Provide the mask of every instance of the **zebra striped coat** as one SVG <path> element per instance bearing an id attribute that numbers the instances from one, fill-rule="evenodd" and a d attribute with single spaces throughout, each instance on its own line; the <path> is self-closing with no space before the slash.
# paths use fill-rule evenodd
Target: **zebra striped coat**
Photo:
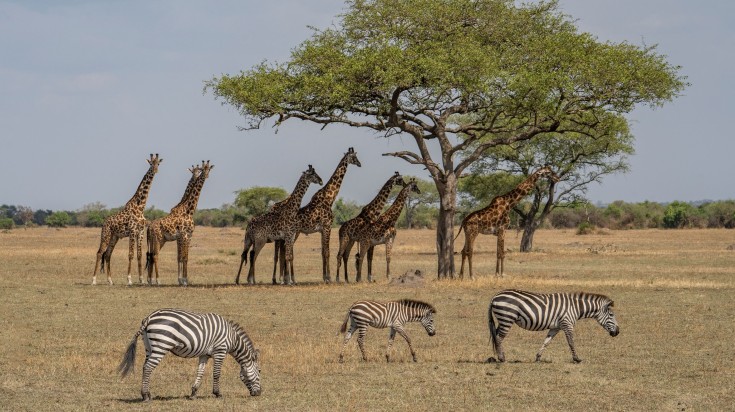
<path id="1" fill-rule="evenodd" d="M 488 312 L 488 322 L 493 348 L 499 362 L 505 362 L 505 356 L 501 344 L 514 323 L 525 329 L 534 331 L 549 330 L 548 334 L 542 346 L 536 356 L 536 361 L 540 361 L 543 352 L 548 344 L 560 330 L 564 331 L 574 362 L 582 362 L 576 352 L 573 339 L 573 328 L 577 320 L 585 318 L 595 318 L 602 327 L 612 336 L 618 336 L 619 328 L 612 309 L 614 302 L 606 296 L 581 292 L 577 293 L 564 293 L 542 294 L 518 290 L 505 290 L 498 293 L 492 298 Z M 497 328 L 493 317 L 497 318 L 498 323 Z"/>
<path id="2" fill-rule="evenodd" d="M 123 377 L 134 369 L 136 347 L 138 336 L 142 335 L 146 350 L 146 357 L 144 365 L 141 392 L 144 401 L 150 401 L 149 383 L 151 374 L 167 352 L 171 352 L 177 356 L 186 358 L 199 357 L 199 362 L 196 378 L 189 397 L 194 398 L 201 384 L 203 374 L 209 358 L 214 358 L 213 383 L 213 395 L 221 398 L 219 381 L 222 364 L 227 354 L 231 354 L 240 365 L 240 378 L 254 397 L 261 394 L 259 362 L 259 352 L 243 329 L 237 324 L 213 313 L 198 313 L 177 309 L 158 309 L 143 320 L 140 328 L 133 337 L 119 367 L 119 371 Z"/>
<path id="3" fill-rule="evenodd" d="M 338 334 L 346 332 L 341 352 L 338 361 L 343 362 L 344 350 L 356 329 L 358 333 L 357 342 L 364 361 L 368 361 L 363 347 L 368 325 L 379 329 L 389 327 L 390 331 L 386 355 L 386 361 L 390 361 L 390 351 L 396 332 L 407 341 L 414 363 L 418 360 L 409 338 L 404 329 L 405 322 L 420 321 L 430 337 L 436 334 L 433 317 L 436 310 L 432 305 L 420 301 L 404 299 L 399 301 L 386 302 L 366 301 L 358 301 L 351 306 Z M 349 332 L 346 328 L 349 321 L 350 327 Z"/>

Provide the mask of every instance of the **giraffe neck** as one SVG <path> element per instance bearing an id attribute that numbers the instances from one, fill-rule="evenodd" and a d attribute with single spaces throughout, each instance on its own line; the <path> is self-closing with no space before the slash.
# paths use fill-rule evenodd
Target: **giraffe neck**
<path id="1" fill-rule="evenodd" d="M 150 189 L 151 184 L 155 173 L 154 167 L 150 166 L 140 183 L 135 193 L 130 200 L 126 203 L 125 208 L 128 209 L 134 209 L 142 213 L 145 208 Z"/>
<path id="2" fill-rule="evenodd" d="M 408 185 L 401 190 L 395 200 L 385 213 L 380 216 L 380 219 L 385 223 L 392 225 L 397 221 L 407 198 L 411 187 L 412 186 Z"/>
<path id="3" fill-rule="evenodd" d="M 534 174 L 530 176 L 520 184 L 516 188 L 502 196 L 503 199 L 506 200 L 508 209 L 512 208 L 514 206 L 522 200 L 533 188 L 535 184 L 538 179 L 538 175 Z"/>
<path id="4" fill-rule="evenodd" d="M 194 184 L 190 193 L 183 205 L 182 212 L 190 217 L 193 216 L 194 212 L 196 211 L 198 202 L 204 182 L 206 179 L 205 173 L 201 173 Z"/>
<path id="5" fill-rule="evenodd" d="M 310 183 L 306 174 L 303 174 L 297 183 L 297 184 L 290 196 L 285 200 L 284 205 L 290 208 L 297 210 L 300 206 L 303 198 L 310 184 Z"/>
<path id="6" fill-rule="evenodd" d="M 363 208 L 359 216 L 367 219 L 373 221 L 377 219 L 386 203 L 389 195 L 394 185 L 392 177 L 384 185 L 374 199 Z"/>
<path id="7" fill-rule="evenodd" d="M 179 203 L 173 207 L 171 211 L 178 210 L 184 208 L 193 191 L 196 184 L 198 180 L 198 174 L 193 174 L 189 181 L 182 197 Z"/>
<path id="8" fill-rule="evenodd" d="M 342 158 L 335 171 L 323 188 L 319 190 L 315 196 L 319 199 L 322 204 L 331 206 L 336 198 L 341 186 L 348 165 L 347 156 Z"/>

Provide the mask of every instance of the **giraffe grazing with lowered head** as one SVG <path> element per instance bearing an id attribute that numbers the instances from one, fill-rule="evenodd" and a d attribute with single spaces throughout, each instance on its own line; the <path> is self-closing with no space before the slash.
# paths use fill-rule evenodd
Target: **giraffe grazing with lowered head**
<path id="1" fill-rule="evenodd" d="M 332 224 L 334 219 L 332 207 L 341 186 L 348 167 L 351 163 L 361 168 L 361 164 L 354 150 L 351 146 L 343 156 L 329 180 L 320 190 L 315 193 L 308 204 L 298 210 L 295 223 L 297 229 L 294 242 L 301 233 L 308 234 L 319 232 L 321 236 L 323 277 L 325 283 L 331 282 L 329 262 L 329 244 Z M 284 259 L 284 242 L 276 241 L 274 257 L 274 265 L 278 265 L 279 259 Z M 284 270 L 285 264 L 289 266 L 292 279 L 294 283 L 293 274 L 293 257 L 289 260 L 281 261 L 281 269 Z"/>
<path id="2" fill-rule="evenodd" d="M 147 231 L 148 249 L 146 266 L 148 275 L 148 283 L 153 284 L 152 274 L 155 269 L 155 284 L 158 284 L 158 262 L 159 252 L 166 242 L 176 240 L 177 244 L 177 275 L 179 285 L 188 286 L 188 256 L 190 244 L 194 229 L 193 215 L 196 210 L 198 202 L 204 183 L 213 167 L 208 160 L 202 162 L 201 166 L 190 169 L 192 176 L 182 199 L 177 205 L 173 207 L 168 215 L 150 223 Z"/>
<path id="3" fill-rule="evenodd" d="M 97 253 L 92 285 L 96 285 L 98 268 L 102 274 L 107 270 L 107 277 L 109 285 L 113 284 L 111 276 L 110 259 L 115 246 L 118 240 L 128 236 L 130 240 L 129 246 L 127 278 L 129 286 L 131 283 L 131 268 L 135 245 L 137 249 L 139 282 L 142 283 L 142 243 L 146 222 L 144 211 L 153 178 L 158 171 L 158 167 L 163 159 L 157 154 L 151 154 L 148 160 L 149 168 L 139 185 L 135 193 L 120 211 L 106 218 L 103 223 L 99 248 Z"/>
<path id="4" fill-rule="evenodd" d="M 322 184 L 322 180 L 310 164 L 308 169 L 302 173 L 292 194 L 282 201 L 274 205 L 269 212 L 255 217 L 248 223 L 244 239 L 244 247 L 241 257 L 241 261 L 237 276 L 234 284 L 239 284 L 243 264 L 247 262 L 248 252 L 250 256 L 250 266 L 247 280 L 248 284 L 255 284 L 254 272 L 256 259 L 262 248 L 266 243 L 279 240 L 284 242 L 284 253 L 287 258 L 293 254 L 293 245 L 297 228 L 295 224 L 296 216 L 303 198 L 310 184 Z M 284 284 L 293 283 L 288 268 L 284 268 L 285 272 L 284 279 Z M 276 284 L 275 271 L 272 283 Z"/>
<path id="5" fill-rule="evenodd" d="M 361 271 L 366 254 L 368 261 L 368 282 L 373 282 L 372 273 L 372 261 L 374 246 L 382 244 L 386 244 L 386 278 L 390 280 L 390 266 L 391 254 L 393 242 L 396 236 L 396 230 L 395 225 L 410 193 L 414 193 L 421 194 L 415 179 L 412 179 L 406 183 L 389 208 L 375 220 L 366 225 L 355 235 L 355 239 L 358 243 L 358 252 L 355 257 L 356 261 L 356 282 L 361 282 Z"/>
<path id="6" fill-rule="evenodd" d="M 365 206 L 357 216 L 345 222 L 339 229 L 339 246 L 337 258 L 336 282 L 339 282 L 340 270 L 341 264 L 344 264 L 344 278 L 345 282 L 349 282 L 348 277 L 348 266 L 347 264 L 351 250 L 355 242 L 355 236 L 364 226 L 373 222 L 380 216 L 391 192 L 394 186 L 405 186 L 406 184 L 402 176 L 396 171 L 386 182 L 372 201 Z"/>
<path id="7" fill-rule="evenodd" d="M 465 217 L 455 240 L 464 229 L 465 233 L 465 242 L 462 252 L 462 263 L 460 271 L 460 278 L 463 277 L 465 258 L 468 262 L 470 278 L 473 279 L 472 261 L 474 245 L 474 241 L 479 234 L 493 234 L 497 236 L 496 268 L 496 276 L 504 276 L 504 271 L 503 267 L 505 254 L 504 241 L 505 230 L 510 224 L 510 210 L 524 198 L 534 187 L 539 178 L 548 177 L 554 183 L 558 182 L 559 178 L 549 166 L 544 166 L 533 173 L 513 190 L 507 193 L 493 198 L 487 207 L 473 212 Z"/>

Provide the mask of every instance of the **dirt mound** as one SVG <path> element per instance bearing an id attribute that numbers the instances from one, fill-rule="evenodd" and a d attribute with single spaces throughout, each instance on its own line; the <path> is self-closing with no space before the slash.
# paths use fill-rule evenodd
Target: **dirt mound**
<path id="1" fill-rule="evenodd" d="M 404 286 L 419 287 L 424 285 L 425 281 L 423 272 L 419 269 L 406 271 L 404 274 L 392 279 L 389 283 L 389 285 L 398 286 Z"/>

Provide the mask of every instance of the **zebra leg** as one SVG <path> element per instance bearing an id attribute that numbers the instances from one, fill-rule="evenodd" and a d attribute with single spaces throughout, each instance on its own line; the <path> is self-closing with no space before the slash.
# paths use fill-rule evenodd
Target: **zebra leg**
<path id="1" fill-rule="evenodd" d="M 349 330 L 347 331 L 345 335 L 343 344 L 339 357 L 339 362 L 342 363 L 343 361 L 343 357 L 344 351 L 356 328 L 356 326 L 352 323 Z"/>
<path id="2" fill-rule="evenodd" d="M 150 378 L 152 373 L 162 358 L 154 358 L 148 354 L 147 354 L 145 362 L 143 366 L 142 379 L 141 393 L 143 401 L 151 401 L 150 388 Z"/>
<path id="3" fill-rule="evenodd" d="M 214 357 L 213 366 L 213 393 L 215 397 L 220 398 L 222 397 L 220 390 L 220 382 L 221 368 L 226 355 L 224 351 L 212 354 L 213 359 Z"/>
<path id="4" fill-rule="evenodd" d="M 417 362 L 417 358 L 415 352 L 413 348 L 410 340 L 408 336 L 404 330 L 400 327 L 396 327 L 395 329 L 406 341 L 408 345 L 414 362 Z"/>
<path id="5" fill-rule="evenodd" d="M 202 379 L 209 357 L 208 355 L 203 355 L 199 357 L 199 363 L 196 376 L 195 381 L 191 389 L 191 394 L 188 399 L 194 399 L 198 390 L 201 385 Z"/>
<path id="6" fill-rule="evenodd" d="M 395 338 L 396 330 L 392 327 L 391 326 L 389 336 L 387 349 L 386 352 L 386 361 L 389 362 L 389 356 L 391 348 Z"/>
<path id="7" fill-rule="evenodd" d="M 364 339 L 366 335 L 367 327 L 367 326 L 363 327 L 358 330 L 358 335 L 357 342 L 362 355 L 363 361 L 367 361 L 367 358 L 366 353 L 364 347 Z"/>
<path id="8" fill-rule="evenodd" d="M 561 325 L 564 332 L 569 346 L 572 354 L 573 360 L 577 364 L 583 361 L 578 356 L 575 349 L 573 337 L 573 325 Z"/>
<path id="9" fill-rule="evenodd" d="M 540 362 L 542 354 L 546 347 L 560 330 L 561 329 L 552 329 L 548 332 L 547 336 L 544 341 L 542 346 L 538 352 L 535 359 L 536 362 Z"/>

